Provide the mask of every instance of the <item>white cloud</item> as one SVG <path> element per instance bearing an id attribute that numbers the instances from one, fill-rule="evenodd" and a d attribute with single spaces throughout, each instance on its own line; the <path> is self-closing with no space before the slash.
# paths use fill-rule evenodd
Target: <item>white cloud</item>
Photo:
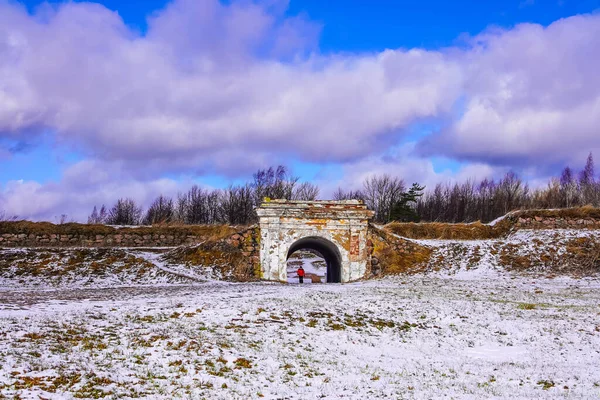
<path id="1" fill-rule="evenodd" d="M 237 3 L 227 6 L 215 0 L 178 0 L 151 18 L 147 35 L 137 36 L 128 30 L 117 14 L 93 3 L 65 3 L 41 19 L 9 4 L 0 4 L 0 76 L 12 83 L 0 89 L 0 131 L 14 136 L 31 134 L 33 127 L 48 127 L 56 130 L 62 139 L 78 144 L 95 158 L 160 162 L 167 171 L 174 157 L 183 168 L 195 165 L 199 159 L 216 161 L 212 155 L 226 148 L 234 154 L 240 151 L 271 154 L 285 150 L 302 159 L 314 161 L 337 161 L 358 159 L 386 143 L 389 134 L 402 129 L 420 118 L 439 116 L 449 111 L 461 87 L 461 69 L 441 53 L 421 50 L 391 50 L 374 54 L 302 56 L 313 44 L 303 42 L 302 37 L 316 38 L 317 26 L 299 17 L 286 18 L 268 13 L 269 7 L 251 3 Z M 272 55 L 294 52 L 296 57 L 286 61 Z M 214 164 L 219 168 L 231 168 L 220 159 Z"/>
<path id="2" fill-rule="evenodd" d="M 453 121 L 441 135 L 429 138 L 421 145 L 421 151 L 426 154 L 436 153 L 473 161 L 491 162 L 498 165 L 535 166 L 545 167 L 567 163 L 581 163 L 591 150 L 600 155 L 600 73 L 600 14 L 572 17 L 554 22 L 547 27 L 531 24 L 523 24 L 509 30 L 491 30 L 473 38 L 473 46 L 465 53 L 461 62 L 466 75 L 464 91 L 466 102 L 464 113 Z"/>
<path id="3" fill-rule="evenodd" d="M 130 30 L 117 14 L 98 4 L 72 2 L 44 7 L 33 16 L 15 2 L 0 1 L 0 140 L 32 142 L 47 129 L 55 131 L 59 141 L 81 151 L 88 159 L 69 168 L 59 183 L 7 182 L 0 194 L 0 208 L 30 218 L 50 218 L 57 212 L 85 217 L 93 204 L 110 203 L 120 196 L 132 196 L 143 202 L 162 191 L 171 193 L 186 184 L 162 177 L 174 171 L 186 174 L 219 172 L 228 176 L 245 175 L 261 166 L 295 160 L 340 165 L 345 175 L 339 182 L 325 181 L 323 194 L 338 184 L 359 186 L 365 175 L 385 171 L 430 186 L 440 181 L 497 175 L 511 167 L 520 167 L 535 179 L 562 164 L 580 165 L 589 151 L 600 151 L 600 14 L 577 16 L 560 20 L 547 27 L 526 23 L 507 30 L 491 29 L 473 38 L 464 47 L 438 50 L 398 49 L 376 53 L 324 54 L 318 51 L 319 25 L 302 16 L 286 16 L 286 1 L 232 2 L 226 5 L 216 0 L 176 0 L 150 17 L 148 32 L 142 35 Z M 404 131 L 423 119 L 438 121 L 444 129 L 416 145 L 404 143 Z M 434 154 L 466 162 L 461 171 L 436 171 L 431 160 L 418 156 Z"/>
<path id="4" fill-rule="evenodd" d="M 94 205 L 100 207 L 103 203 L 109 208 L 118 198 L 125 197 L 134 199 L 137 203 L 147 207 L 155 197 L 160 194 L 175 197 L 177 193 L 188 189 L 193 184 L 189 181 L 179 181 L 163 178 L 143 181 L 135 179 L 124 173 L 115 165 L 111 165 L 90 161 L 83 161 L 73 165 L 66 170 L 63 179 L 59 182 L 50 182 L 42 184 L 34 181 L 10 181 L 0 187 L 0 212 L 4 212 L 8 215 L 17 215 L 19 219 L 59 221 L 62 214 L 66 214 L 70 220 L 85 222 Z"/>

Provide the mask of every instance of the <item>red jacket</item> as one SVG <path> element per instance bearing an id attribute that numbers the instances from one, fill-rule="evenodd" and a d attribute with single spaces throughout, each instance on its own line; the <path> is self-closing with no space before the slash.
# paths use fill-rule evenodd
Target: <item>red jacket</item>
<path id="1" fill-rule="evenodd" d="M 304 277 L 305 276 L 305 272 L 303 268 L 299 268 L 297 271 L 297 275 L 300 277 Z"/>

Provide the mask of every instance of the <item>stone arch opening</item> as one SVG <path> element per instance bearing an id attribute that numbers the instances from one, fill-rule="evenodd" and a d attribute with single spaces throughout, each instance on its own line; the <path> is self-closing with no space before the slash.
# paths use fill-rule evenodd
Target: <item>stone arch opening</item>
<path id="1" fill-rule="evenodd" d="M 300 266 L 304 267 L 305 274 L 304 283 L 325 283 L 327 275 L 327 264 L 324 256 L 319 252 L 313 249 L 299 249 L 288 256 L 286 261 L 287 283 L 299 283 L 297 271 Z"/>
<path id="2" fill-rule="evenodd" d="M 367 247 L 368 222 L 373 216 L 373 211 L 367 209 L 365 204 L 357 200 L 333 201 L 299 201 L 267 199 L 255 210 L 259 218 L 260 238 L 260 274 L 263 279 L 284 282 L 288 281 L 287 261 L 289 256 L 300 248 L 305 247 L 319 252 L 325 256 L 329 272 L 327 281 L 344 283 L 362 279 L 368 271 L 367 267 L 370 257 Z"/>
<path id="3" fill-rule="evenodd" d="M 327 283 L 341 283 L 342 261 L 342 257 L 336 245 L 327 239 L 315 236 L 309 236 L 298 240 L 289 247 L 286 258 L 286 262 L 292 254 L 299 250 L 307 249 L 312 250 L 320 254 L 326 262 L 327 268 Z"/>

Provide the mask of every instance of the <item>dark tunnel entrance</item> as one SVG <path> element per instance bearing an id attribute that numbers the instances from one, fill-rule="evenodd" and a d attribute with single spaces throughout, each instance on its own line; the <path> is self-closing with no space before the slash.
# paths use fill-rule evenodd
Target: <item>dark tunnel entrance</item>
<path id="1" fill-rule="evenodd" d="M 325 260 L 326 266 L 326 283 L 341 283 L 341 256 L 335 244 L 326 239 L 319 237 L 306 237 L 297 241 L 290 246 L 287 254 L 286 261 L 297 251 L 302 250 L 309 250 L 320 256 Z"/>

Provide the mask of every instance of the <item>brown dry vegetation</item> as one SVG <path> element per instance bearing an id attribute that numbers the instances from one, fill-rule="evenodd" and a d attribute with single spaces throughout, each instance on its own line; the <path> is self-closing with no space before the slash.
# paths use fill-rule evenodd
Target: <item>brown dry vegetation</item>
<path id="1" fill-rule="evenodd" d="M 518 218 L 531 218 L 538 217 L 549 218 L 600 219 L 600 208 L 586 207 L 551 210 L 525 210 L 513 212 L 497 224 L 492 226 L 478 222 L 470 223 L 408 223 L 392 222 L 384 227 L 393 233 L 404 237 L 418 239 L 460 239 L 469 240 L 499 238 L 507 234 L 511 229 Z M 224 225 L 191 225 L 163 224 L 130 228 L 116 228 L 111 226 L 73 223 L 59 224 L 58 225 L 47 222 L 13 221 L 1 221 L 0 226 L 0 233 L 36 235 L 48 234 L 95 235 L 103 235 L 119 233 L 124 234 L 137 234 L 141 235 L 156 234 L 167 235 L 184 233 L 188 235 L 193 235 L 208 241 L 222 239 L 239 231 L 240 227 Z"/>
<path id="2" fill-rule="evenodd" d="M 600 241 L 594 238 L 587 237 L 570 240 L 567 244 L 567 251 L 565 259 L 565 267 L 569 268 L 572 272 L 582 275 L 588 275 L 600 273 Z"/>
<path id="3" fill-rule="evenodd" d="M 474 269 L 481 267 L 480 262 L 485 257 L 485 262 L 500 270 L 524 274 L 530 274 L 549 277 L 560 275 L 565 275 L 577 278 L 587 276 L 597 276 L 600 272 L 600 238 L 593 236 L 566 239 L 558 230 L 553 235 L 544 239 L 534 238 L 525 242 L 513 242 L 501 240 L 491 241 L 484 245 L 474 245 L 468 241 L 458 242 L 448 242 L 434 248 L 434 252 L 424 271 L 458 271 L 459 268 Z"/>
<path id="4" fill-rule="evenodd" d="M 600 219 L 600 209 L 589 205 L 583 207 L 559 209 L 549 209 L 527 210 L 519 211 L 514 214 L 518 217 L 527 218 L 541 217 L 546 218 L 561 218 L 584 219 L 588 218 L 595 219 Z"/>
<path id="5" fill-rule="evenodd" d="M 150 262 L 119 249 L 26 249 L 12 252 L 4 252 L 0 258 L 0 276 L 9 277 L 37 277 L 50 278 L 58 281 L 72 273 L 94 276 L 105 276 L 109 274 L 118 274 L 124 272 L 140 277 L 155 269 Z"/>
<path id="6" fill-rule="evenodd" d="M 36 235 L 51 234 L 57 234 L 86 235 L 84 236 L 115 234 L 136 234 L 140 235 L 157 234 L 163 235 L 180 234 L 186 234 L 200 237 L 206 240 L 214 240 L 224 238 L 235 233 L 240 228 L 226 225 L 188 225 L 162 224 L 150 226 L 129 227 L 117 228 L 105 225 L 81 224 L 77 223 L 55 224 L 47 222 L 13 221 L 0 222 L 0 233 Z"/>
<path id="7" fill-rule="evenodd" d="M 512 213 L 494 226 L 479 223 L 461 224 L 437 223 L 390 223 L 382 229 L 373 228 L 370 235 L 374 255 L 383 274 L 415 273 L 444 264 L 443 260 L 431 260 L 432 249 L 394 236 L 419 239 L 479 240 L 501 238 L 513 230 L 519 218 L 600 219 L 600 209 L 588 207 L 570 209 L 519 211 Z M 252 236 L 241 238 L 242 242 L 237 247 L 224 240 L 238 231 L 235 227 L 222 225 L 182 226 L 159 226 L 117 229 L 119 233 L 154 234 L 186 233 L 207 239 L 202 244 L 190 246 L 181 246 L 170 251 L 163 257 L 167 263 L 180 264 L 198 268 L 211 267 L 220 272 L 224 279 L 240 281 L 260 279 L 260 269 L 255 261 L 243 253 L 245 242 L 254 240 Z M 43 252 L 32 250 L 4 253 L 0 259 L 0 273 L 10 272 L 18 276 L 54 276 L 71 272 L 84 267 L 87 273 L 101 275 L 109 272 L 118 273 L 133 268 L 137 274 L 145 274 L 151 267 L 151 263 L 116 249 L 48 249 Z M 593 238 L 570 239 L 564 254 L 548 249 L 526 253 L 519 252 L 519 248 L 516 244 L 499 243 L 490 250 L 490 254 L 497 255 L 499 264 L 508 270 L 529 271 L 536 269 L 583 276 L 600 272 L 600 241 Z M 25 221 L 12 222 L 0 222 L 0 233 L 50 234 L 82 234 L 87 235 L 116 233 L 116 228 L 102 225 L 34 223 Z M 469 256 L 470 264 L 476 265 L 482 255 L 479 250 Z M 457 245 L 456 251 L 463 249 Z M 541 242 L 539 248 L 545 248 Z"/>
<path id="8" fill-rule="evenodd" d="M 582 237 L 568 240 L 564 246 L 565 251 L 560 253 L 553 247 L 545 246 L 541 243 L 533 244 L 539 246 L 540 250 L 530 252 L 526 254 L 520 254 L 518 247 L 513 244 L 507 244 L 502 247 L 500 251 L 500 264 L 508 270 L 525 272 L 533 269 L 542 272 L 552 274 L 564 274 L 577 277 L 590 276 L 600 273 L 600 242 L 597 238 L 589 237 Z"/>
<path id="9" fill-rule="evenodd" d="M 556 247 L 546 246 L 540 243 L 535 245 L 538 249 L 524 253 L 521 252 L 519 246 L 512 244 L 501 244 L 499 251 L 499 264 L 508 271 L 529 272 L 541 273 L 551 275 L 567 275 L 575 277 L 592 276 L 600 273 L 600 242 L 596 238 L 588 237 L 570 239 L 564 246 L 565 252 L 558 252 Z"/>
<path id="10" fill-rule="evenodd" d="M 496 230 L 491 226 L 483 224 L 479 222 L 467 224 L 437 223 L 406 223 L 394 222 L 385 226 L 385 229 L 399 236 L 416 239 L 459 239 L 464 240 L 485 239 L 498 238 Z"/>
<path id="11" fill-rule="evenodd" d="M 415 239 L 436 239 L 465 240 L 466 242 L 450 242 L 443 246 L 443 254 L 436 250 L 430 259 L 424 261 L 420 258 L 413 259 L 410 254 L 400 251 L 389 245 L 390 241 L 377 252 L 376 256 L 381 258 L 382 266 L 387 273 L 415 273 L 427 270 L 436 270 L 449 268 L 467 260 L 466 265 L 476 267 L 484 254 L 479 247 L 468 244 L 469 240 L 501 239 L 520 227 L 516 223 L 521 219 L 535 220 L 533 227 L 549 228 L 560 227 L 573 228 L 572 222 L 579 220 L 600 220 L 600 209 L 592 207 L 553 210 L 529 210 L 513 212 L 493 226 L 479 223 L 465 224 L 435 223 L 392 223 L 385 226 L 384 230 L 398 236 Z M 594 236 L 565 240 L 559 229 L 550 242 L 534 239 L 528 244 L 509 243 L 499 240 L 486 250 L 500 268 L 515 272 L 554 275 L 568 275 L 576 277 L 596 275 L 600 272 L 600 240 Z M 589 225 L 583 225 L 579 222 L 576 226 L 585 230 Z M 561 225 L 554 224 L 553 220 L 560 221 Z M 551 220 L 550 227 L 544 223 Z M 570 225 L 564 221 L 572 221 Z M 416 255 L 422 255 L 422 250 Z"/>
<path id="12" fill-rule="evenodd" d="M 417 239 L 438 239 L 461 240 L 481 240 L 499 238 L 504 237 L 513 230 L 516 221 L 520 218 L 533 218 L 537 217 L 546 218 L 585 219 L 596 219 L 600 220 L 600 209 L 589 206 L 584 207 L 552 210 L 525 210 L 512 212 L 503 219 L 493 226 L 479 222 L 469 223 L 407 223 L 395 222 L 385 225 L 385 229 L 397 235 L 408 238 Z"/>
<path id="13" fill-rule="evenodd" d="M 374 229 L 371 236 L 371 240 L 373 244 L 373 256 L 378 260 L 382 274 L 391 274 L 414 273 L 424 270 L 432 253 L 432 249 L 393 236 L 383 230 L 378 229 Z"/>
<path id="14" fill-rule="evenodd" d="M 422 247 L 415 251 L 401 253 L 388 247 L 383 249 L 379 253 L 379 258 L 382 268 L 382 273 L 390 275 L 409 273 L 415 273 L 423 271 L 428 260 L 431 254 L 431 250 L 427 248 Z"/>
<path id="15" fill-rule="evenodd" d="M 240 249 L 222 240 L 211 240 L 197 245 L 179 247 L 165 254 L 163 259 L 169 263 L 174 264 L 184 264 L 191 267 L 211 267 L 221 272 L 221 274 L 226 280 L 245 281 L 256 280 L 255 272 L 249 259 L 243 253 Z"/>

